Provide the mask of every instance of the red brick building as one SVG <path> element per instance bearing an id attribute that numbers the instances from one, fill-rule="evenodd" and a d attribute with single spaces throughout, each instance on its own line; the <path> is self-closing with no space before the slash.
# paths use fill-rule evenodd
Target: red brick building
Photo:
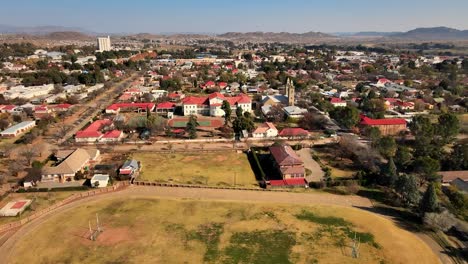
<path id="1" fill-rule="evenodd" d="M 407 128 L 407 124 L 406 120 L 401 118 L 381 119 L 372 119 L 362 115 L 360 125 L 361 129 L 364 129 L 368 127 L 377 127 L 380 131 L 382 135 L 396 135 L 402 131 L 405 131 Z"/>

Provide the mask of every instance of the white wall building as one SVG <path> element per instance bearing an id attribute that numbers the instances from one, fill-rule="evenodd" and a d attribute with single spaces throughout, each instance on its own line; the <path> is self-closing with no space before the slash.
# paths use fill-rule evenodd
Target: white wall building
<path id="1" fill-rule="evenodd" d="M 26 87 L 22 85 L 11 87 L 7 92 L 6 90 L 3 94 L 5 98 L 6 99 L 11 99 L 18 98 L 31 99 L 35 97 L 46 95 L 50 93 L 54 88 L 54 84 L 46 84 L 48 85 L 36 86 L 30 86 Z"/>
<path id="2" fill-rule="evenodd" d="M 110 38 L 109 36 L 105 37 L 101 37 L 97 38 L 98 51 L 101 52 L 106 51 L 110 51 L 112 49 L 111 45 Z"/>

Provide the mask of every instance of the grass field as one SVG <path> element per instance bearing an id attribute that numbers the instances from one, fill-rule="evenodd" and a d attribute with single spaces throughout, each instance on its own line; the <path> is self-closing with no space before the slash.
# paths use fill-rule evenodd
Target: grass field
<path id="1" fill-rule="evenodd" d="M 145 153 L 136 153 L 132 155 L 134 159 L 141 161 L 142 165 L 142 171 L 138 179 L 141 180 L 163 182 L 217 185 L 232 185 L 247 186 L 258 186 L 255 176 L 251 168 L 246 154 L 227 151 L 224 153 L 179 153 L 167 154 Z"/>
<path id="2" fill-rule="evenodd" d="M 118 199 L 95 202 L 76 208 L 72 211 L 56 215 L 28 234 L 16 244 L 12 253 L 11 263 L 269 263 L 437 263 L 436 258 L 425 244 L 412 234 L 399 228 L 388 220 L 357 209 L 337 207 L 317 207 L 276 205 L 272 204 L 219 202 L 184 200 L 161 200 L 154 198 L 143 197 L 131 199 Z M 88 233 L 88 221 L 94 219 L 98 212 L 105 231 L 93 242 L 85 238 Z M 359 258 L 355 259 L 351 257 L 352 240 L 355 236 L 360 239 Z"/>

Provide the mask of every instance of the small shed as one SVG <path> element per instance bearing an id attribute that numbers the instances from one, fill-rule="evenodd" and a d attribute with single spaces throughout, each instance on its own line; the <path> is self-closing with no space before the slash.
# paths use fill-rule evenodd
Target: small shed
<path id="1" fill-rule="evenodd" d="M 109 175 L 105 174 L 95 174 L 91 179 L 91 185 L 92 187 L 101 188 L 107 187 L 107 186 L 109 182 Z"/>

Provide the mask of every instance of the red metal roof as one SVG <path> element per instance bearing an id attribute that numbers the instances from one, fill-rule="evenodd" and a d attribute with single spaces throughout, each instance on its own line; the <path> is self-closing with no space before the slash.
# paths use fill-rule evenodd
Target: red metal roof
<path id="1" fill-rule="evenodd" d="M 308 135 L 308 131 L 301 128 L 285 128 L 278 134 L 281 136 L 306 136 Z"/>
<path id="2" fill-rule="evenodd" d="M 117 130 L 113 130 L 108 132 L 103 135 L 103 138 L 118 138 L 122 135 L 122 131 Z"/>
<path id="3" fill-rule="evenodd" d="M 115 103 L 117 104 L 113 104 L 106 108 L 108 110 L 117 110 L 121 108 L 136 108 L 145 109 L 149 108 L 150 110 L 154 109 L 155 105 L 154 103 Z"/>
<path id="4" fill-rule="evenodd" d="M 306 178 L 290 178 L 292 179 L 276 180 L 271 180 L 269 181 L 271 186 L 303 186 L 307 184 L 307 181 L 304 179 Z"/>
<path id="5" fill-rule="evenodd" d="M 182 100 L 183 104 L 192 105 L 204 105 L 204 104 L 208 105 L 207 97 L 198 97 L 191 96 L 187 97 Z"/>
<path id="6" fill-rule="evenodd" d="M 363 125 L 375 126 L 376 125 L 406 125 L 406 120 L 401 118 L 381 119 L 372 119 L 365 116 L 361 116 L 361 120 L 360 124 Z"/>
<path id="7" fill-rule="evenodd" d="M 105 120 L 98 120 L 94 122 L 86 128 L 76 133 L 75 138 L 98 138 L 102 136 L 102 133 L 99 131 L 104 127 L 112 124 L 112 121 L 108 119 L 103 119 Z"/>
<path id="8" fill-rule="evenodd" d="M 330 102 L 333 103 L 340 103 L 345 102 L 340 98 L 332 97 L 334 98 L 331 98 Z"/>
<path id="9" fill-rule="evenodd" d="M 67 109 L 73 106 L 74 105 L 64 103 L 62 104 L 55 105 L 55 108 L 58 108 Z"/>
<path id="10" fill-rule="evenodd" d="M 289 145 L 274 145 L 269 148 L 269 149 L 273 157 L 278 165 L 283 166 L 302 165 L 303 161 L 301 159 L 294 151 Z"/>
<path id="11" fill-rule="evenodd" d="M 170 102 L 162 102 L 164 103 L 159 103 L 156 107 L 156 109 L 171 109 L 175 107 L 175 104 Z"/>

